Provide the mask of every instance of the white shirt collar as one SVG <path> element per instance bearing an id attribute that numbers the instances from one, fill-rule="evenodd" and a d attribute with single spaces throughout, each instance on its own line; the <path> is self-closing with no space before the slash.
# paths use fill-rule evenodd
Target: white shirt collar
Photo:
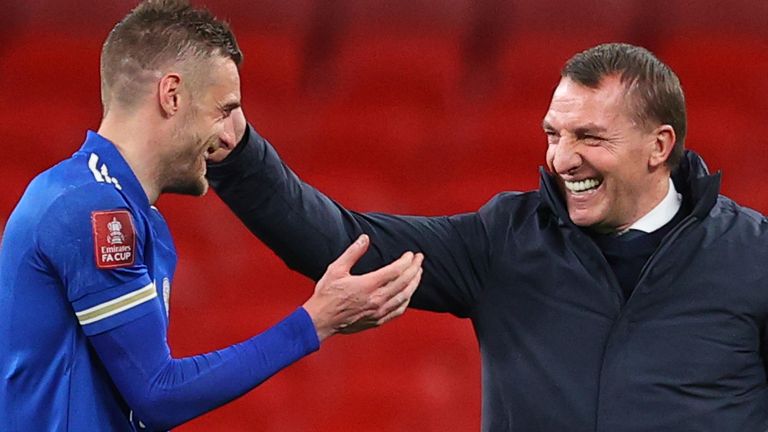
<path id="1" fill-rule="evenodd" d="M 659 204 L 629 227 L 631 229 L 642 231 L 648 233 L 652 232 L 660 228 L 674 218 L 681 206 L 682 200 L 682 195 L 676 191 L 673 181 L 669 178 L 669 186 L 667 194 Z"/>

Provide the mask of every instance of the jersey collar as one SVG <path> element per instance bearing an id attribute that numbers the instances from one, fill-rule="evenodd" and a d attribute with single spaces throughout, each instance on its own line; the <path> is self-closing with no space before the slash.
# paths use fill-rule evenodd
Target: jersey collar
<path id="1" fill-rule="evenodd" d="M 84 154 L 88 164 L 89 169 L 97 182 L 110 183 L 131 201 L 142 206 L 142 208 L 148 209 L 150 205 L 148 198 L 138 179 L 126 161 L 113 143 L 104 137 L 93 131 L 89 130 L 84 143 L 78 152 Z"/>

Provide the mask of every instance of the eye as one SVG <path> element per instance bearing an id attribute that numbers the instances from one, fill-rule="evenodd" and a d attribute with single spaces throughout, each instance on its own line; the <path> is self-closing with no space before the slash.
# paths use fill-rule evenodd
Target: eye
<path id="1" fill-rule="evenodd" d="M 598 145 L 604 141 L 605 141 L 605 139 L 597 135 L 592 135 L 588 134 L 581 137 L 581 139 L 588 145 Z"/>
<path id="2" fill-rule="evenodd" d="M 547 140 L 548 144 L 552 145 L 557 143 L 559 139 L 559 135 L 557 132 L 550 130 L 546 130 L 544 131 L 547 137 Z"/>

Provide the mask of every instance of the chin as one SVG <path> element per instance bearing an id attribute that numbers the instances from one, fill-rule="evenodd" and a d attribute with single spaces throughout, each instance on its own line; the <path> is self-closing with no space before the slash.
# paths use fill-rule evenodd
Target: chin
<path id="1" fill-rule="evenodd" d="M 163 191 L 163 193 L 168 193 L 185 195 L 196 196 L 202 196 L 207 193 L 209 186 L 207 181 L 203 176 L 193 181 L 181 182 L 167 186 Z"/>
<path id="2" fill-rule="evenodd" d="M 602 220 L 594 215 L 586 212 L 580 211 L 569 211 L 569 216 L 572 222 L 577 226 L 583 228 L 590 228 L 597 229 L 601 224 Z"/>
<path id="3" fill-rule="evenodd" d="M 582 210 L 569 209 L 568 213 L 571 220 L 574 224 L 580 227 L 587 227 L 595 223 L 594 218 L 586 212 Z"/>
<path id="4" fill-rule="evenodd" d="M 588 229 L 594 232 L 599 233 L 611 233 L 616 231 L 615 228 L 607 224 L 604 220 L 594 217 L 587 217 L 584 215 L 577 215 L 569 214 L 572 221 L 577 227 Z"/>

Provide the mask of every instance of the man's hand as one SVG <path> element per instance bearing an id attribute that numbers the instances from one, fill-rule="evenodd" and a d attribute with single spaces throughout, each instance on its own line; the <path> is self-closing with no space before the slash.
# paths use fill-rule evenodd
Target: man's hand
<path id="1" fill-rule="evenodd" d="M 406 252 L 402 257 L 386 266 L 366 274 L 354 276 L 349 271 L 368 249 L 369 241 L 367 235 L 362 235 L 335 261 L 329 265 L 327 271 L 317 284 L 313 296 L 303 305 L 312 319 L 318 334 L 320 341 L 336 333 L 352 333 L 380 325 L 403 314 L 421 278 L 423 257 L 421 253 Z"/>
<path id="2" fill-rule="evenodd" d="M 222 161 L 234 150 L 235 146 L 239 144 L 243 137 L 247 128 L 247 124 L 242 107 L 239 107 L 230 112 L 234 136 L 234 144 L 228 147 L 226 146 L 221 146 L 207 157 L 207 161 L 211 163 L 217 163 Z"/>

